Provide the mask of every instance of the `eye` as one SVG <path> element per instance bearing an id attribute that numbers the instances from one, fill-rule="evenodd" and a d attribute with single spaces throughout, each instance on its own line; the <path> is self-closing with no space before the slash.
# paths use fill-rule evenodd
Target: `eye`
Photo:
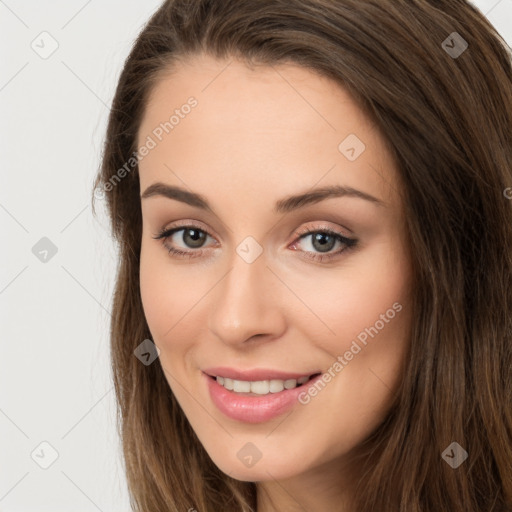
<path id="1" fill-rule="evenodd" d="M 297 234 L 300 235 L 299 241 L 310 239 L 310 242 L 304 244 L 307 250 L 302 250 L 305 258 L 321 262 L 325 262 L 330 261 L 350 249 L 356 246 L 358 240 L 353 238 L 346 237 L 342 234 L 329 228 L 319 227 L 319 228 L 302 231 Z M 342 245 L 337 251 L 329 252 L 338 244 Z M 291 245 L 295 249 L 297 242 Z M 320 251 L 319 253 L 314 251 Z"/>
<path id="2" fill-rule="evenodd" d="M 172 254 L 178 257 L 197 257 L 201 255 L 203 251 L 201 248 L 207 238 L 212 236 L 204 230 L 192 225 L 188 225 L 186 226 L 173 228 L 161 231 L 158 235 L 153 237 L 155 240 L 163 240 L 163 244 L 170 254 Z M 182 242 L 185 246 L 184 248 L 196 249 L 192 251 L 181 250 L 168 243 L 168 241 L 173 239 L 175 234 L 182 232 L 181 236 L 175 237 Z"/>
<path id="3" fill-rule="evenodd" d="M 312 229 L 300 231 L 296 235 L 300 237 L 290 246 L 295 251 L 298 244 L 307 247 L 299 251 L 305 255 L 303 257 L 316 261 L 323 262 L 329 261 L 337 257 L 342 253 L 352 248 L 357 244 L 358 240 L 353 238 L 346 237 L 340 233 L 329 228 L 323 227 L 319 227 L 316 229 Z M 213 238 L 206 230 L 194 225 L 186 225 L 163 230 L 153 238 L 157 240 L 162 240 L 164 246 L 169 253 L 179 258 L 191 258 L 200 257 L 204 252 L 203 246 L 208 237 Z M 175 237 L 185 245 L 181 248 L 175 248 L 176 240 L 173 241 L 173 237 L 181 232 L 181 236 Z M 337 243 L 342 246 L 337 251 L 331 252 Z M 302 244 L 298 243 L 309 238 L 309 243 Z M 181 250 L 183 249 L 193 249 L 191 250 Z M 174 243 L 169 243 L 169 240 Z"/>

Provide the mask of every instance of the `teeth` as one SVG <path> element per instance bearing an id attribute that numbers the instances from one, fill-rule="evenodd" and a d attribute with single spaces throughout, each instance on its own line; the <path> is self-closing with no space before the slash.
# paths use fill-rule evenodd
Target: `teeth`
<path id="1" fill-rule="evenodd" d="M 251 392 L 251 382 L 246 381 L 234 380 L 233 381 L 233 391 L 238 392 Z"/>
<path id="2" fill-rule="evenodd" d="M 244 381 L 217 376 L 215 381 L 227 389 L 241 393 L 247 393 L 251 392 L 260 395 L 265 395 L 269 393 L 275 393 L 283 391 L 285 389 L 292 389 L 308 381 L 310 377 L 306 376 L 297 379 L 277 380 L 250 381 Z"/>
<path id="3" fill-rule="evenodd" d="M 262 395 L 267 394 L 270 392 L 270 383 L 267 379 L 267 381 L 262 381 L 246 382 L 249 386 L 251 392 L 254 393 Z"/>
<path id="4" fill-rule="evenodd" d="M 270 380 L 269 383 L 269 391 L 273 393 L 279 392 L 284 390 L 284 382 L 281 380 Z"/>
<path id="5" fill-rule="evenodd" d="M 290 389 L 295 388 L 297 384 L 297 380 L 295 379 L 284 380 L 284 386 L 286 389 Z"/>

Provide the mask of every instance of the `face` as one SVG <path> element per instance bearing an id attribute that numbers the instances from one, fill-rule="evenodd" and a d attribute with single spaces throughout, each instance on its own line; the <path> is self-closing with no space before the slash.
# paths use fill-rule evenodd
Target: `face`
<path id="1" fill-rule="evenodd" d="M 160 356 L 155 364 L 161 364 L 170 388 L 211 459 L 222 471 L 239 480 L 258 481 L 287 478 L 344 465 L 348 455 L 384 418 L 401 376 L 410 327 L 410 269 L 396 169 L 380 135 L 341 86 L 299 66 L 249 67 L 239 61 L 218 61 L 201 55 L 180 65 L 157 83 L 149 100 L 138 134 L 138 147 L 147 147 L 139 164 L 143 221 L 140 284 L 145 315 Z"/>

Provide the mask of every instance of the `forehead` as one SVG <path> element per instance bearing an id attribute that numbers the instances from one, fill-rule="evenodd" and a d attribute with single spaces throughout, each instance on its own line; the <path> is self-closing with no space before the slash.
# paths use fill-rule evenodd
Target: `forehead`
<path id="1" fill-rule="evenodd" d="M 256 193 L 268 195 L 270 182 L 277 196 L 316 185 L 343 184 L 360 187 L 388 202 L 392 200 L 393 188 L 388 186 L 395 180 L 392 160 L 378 131 L 344 88 L 335 82 L 303 67 L 291 64 L 271 66 L 258 65 L 250 66 L 236 59 L 218 60 L 205 56 L 197 56 L 186 61 L 181 61 L 161 74 L 149 97 L 138 134 L 138 148 L 151 138 L 155 145 L 139 164 L 142 189 L 156 180 L 177 184 L 176 176 L 180 176 L 192 187 L 204 191 L 226 187 L 246 186 Z"/>

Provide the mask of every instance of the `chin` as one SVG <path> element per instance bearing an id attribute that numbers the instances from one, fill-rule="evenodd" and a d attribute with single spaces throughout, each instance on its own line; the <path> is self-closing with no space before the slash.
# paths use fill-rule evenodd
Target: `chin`
<path id="1" fill-rule="evenodd" d="M 284 480 L 296 476 L 306 469 L 300 467 L 293 461 L 287 459 L 286 456 L 277 458 L 273 457 L 265 458 L 264 454 L 258 462 L 255 462 L 252 466 L 244 467 L 244 463 L 236 456 L 232 459 L 227 460 L 223 458 L 222 460 L 212 459 L 216 466 L 225 474 L 234 479 L 241 481 L 254 482 L 276 480 Z"/>

